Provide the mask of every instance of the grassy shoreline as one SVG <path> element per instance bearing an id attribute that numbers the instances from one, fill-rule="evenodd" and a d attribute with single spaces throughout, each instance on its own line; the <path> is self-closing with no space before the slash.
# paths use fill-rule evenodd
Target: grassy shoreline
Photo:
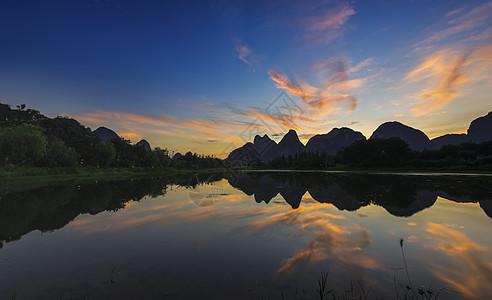
<path id="1" fill-rule="evenodd" d="M 231 169 L 236 171 L 283 172 L 314 172 L 337 173 L 355 173 L 376 174 L 380 173 L 397 174 L 436 174 L 479 175 L 492 175 L 492 168 L 469 168 L 460 166 L 448 168 L 419 168 L 415 167 L 385 168 L 376 168 L 372 167 L 364 168 L 358 168 L 341 165 L 337 165 L 324 169 L 300 169 L 278 168 L 257 168 L 251 167 L 237 168 Z"/>
<path id="2" fill-rule="evenodd" d="M 190 174 L 198 172 L 205 173 L 222 172 L 226 169 L 202 169 L 198 170 L 194 169 L 162 168 L 97 168 L 93 167 L 75 168 L 49 168 L 27 167 L 19 167 L 12 171 L 0 170 L 0 190 L 5 189 L 12 189 L 30 187 L 46 184 L 74 181 L 79 182 L 90 181 L 94 180 L 101 181 L 103 180 L 108 181 L 129 179 L 139 177 L 153 176 L 164 177 Z"/>
<path id="3" fill-rule="evenodd" d="M 406 169 L 323 169 L 325 170 L 317 169 L 235 169 L 236 171 L 257 172 L 304 172 L 308 173 L 312 172 L 331 173 L 346 173 L 369 174 L 379 174 L 422 175 L 477 175 L 492 176 L 492 171 L 458 170 L 460 171 L 450 170 L 428 170 Z"/>
<path id="4" fill-rule="evenodd" d="M 29 167 L 20 167 L 10 170 L 0 169 L 0 180 L 4 182 L 22 179 L 23 180 L 67 180 L 89 178 L 87 179 L 110 178 L 126 178 L 136 176 L 150 176 L 155 175 L 170 176 L 189 173 L 206 173 L 231 171 L 276 172 L 306 172 L 361 173 L 376 174 L 380 173 L 409 174 L 445 174 L 468 175 L 492 175 L 492 170 L 457 169 L 436 169 L 400 168 L 352 168 L 341 166 L 325 169 L 278 169 L 256 168 L 234 168 L 230 169 L 222 168 L 193 169 L 173 168 L 143 168 L 139 167 L 133 168 L 98 168 L 94 167 L 72 168 L 51 168 Z"/>

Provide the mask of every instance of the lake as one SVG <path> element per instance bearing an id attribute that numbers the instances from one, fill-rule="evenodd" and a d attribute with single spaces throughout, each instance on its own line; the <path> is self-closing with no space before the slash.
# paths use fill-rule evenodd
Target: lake
<path id="1" fill-rule="evenodd" d="M 492 292 L 492 176 L 330 173 L 324 172 L 271 172 L 218 174 L 190 174 L 171 177 L 147 177 L 121 181 L 84 181 L 3 189 L 0 194 L 0 296 L 10 299 L 318 299 L 318 281 L 326 278 L 326 291 L 338 299 L 349 297 L 374 299 L 433 298 L 439 293 L 438 299 L 487 299 Z"/>

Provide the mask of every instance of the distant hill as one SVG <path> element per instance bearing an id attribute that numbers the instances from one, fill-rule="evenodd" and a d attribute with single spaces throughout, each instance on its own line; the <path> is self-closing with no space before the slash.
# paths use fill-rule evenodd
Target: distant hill
<path id="1" fill-rule="evenodd" d="M 256 161 L 260 161 L 266 163 L 276 158 L 283 157 L 294 156 L 302 152 L 334 155 L 343 148 L 349 146 L 356 141 L 366 140 L 363 134 L 348 128 L 344 127 L 342 128 L 334 128 L 329 132 L 325 134 L 319 134 L 310 138 L 305 147 L 300 140 L 295 130 L 289 130 L 278 144 L 266 135 L 262 136 L 255 136 L 253 143 L 250 142 L 232 151 L 227 159 L 230 163 L 242 165 L 247 165 Z M 411 127 L 396 121 L 383 123 L 371 135 L 370 139 L 385 139 L 393 137 L 398 137 L 408 144 L 411 149 L 416 151 L 429 150 L 438 150 L 445 145 L 459 145 L 466 142 L 479 143 L 486 141 L 492 141 L 492 111 L 485 116 L 480 117 L 472 121 L 468 130 L 468 134 L 447 134 L 430 140 L 426 134 L 420 130 Z"/>
<path id="2" fill-rule="evenodd" d="M 48 118 L 40 113 L 39 111 L 32 109 L 26 108 L 25 104 L 19 105 L 17 109 L 13 109 L 7 104 L 0 103 L 0 125 L 12 125 L 24 123 L 34 123 L 39 122 Z"/>
<path id="3" fill-rule="evenodd" d="M 479 143 L 492 140 L 492 112 L 490 112 L 485 116 L 480 117 L 472 121 L 467 132 L 469 139 L 474 143 Z"/>
<path id="4" fill-rule="evenodd" d="M 139 146 L 144 147 L 145 151 L 148 152 L 152 151 L 152 149 L 149 143 L 149 142 L 144 139 L 143 139 L 136 143 L 136 146 Z"/>
<path id="5" fill-rule="evenodd" d="M 296 131 L 291 129 L 281 140 L 278 144 L 277 153 L 277 157 L 279 156 L 288 157 L 289 155 L 292 156 L 303 151 L 304 149 L 304 145 L 300 141 Z"/>
<path id="6" fill-rule="evenodd" d="M 249 142 L 231 152 L 226 159 L 227 162 L 236 165 L 248 165 L 254 162 L 260 161 L 263 162 L 268 162 L 275 158 L 292 156 L 303 151 L 305 147 L 299 139 L 296 131 L 290 130 L 282 139 L 278 144 L 266 135 L 262 137 L 258 135 L 254 137 L 254 143 Z"/>
<path id="7" fill-rule="evenodd" d="M 50 144 L 56 143 L 52 141 L 60 141 L 66 146 L 75 150 L 79 159 L 86 164 L 96 163 L 94 161 L 95 153 L 100 150 L 93 149 L 95 145 L 102 141 L 110 141 L 114 139 L 119 140 L 118 134 L 111 129 L 106 127 L 100 127 L 93 131 L 89 128 L 84 126 L 76 120 L 68 117 L 58 116 L 54 118 L 50 118 L 45 116 L 36 110 L 28 108 L 24 105 L 18 105 L 16 109 L 7 104 L 0 103 L 0 127 L 10 127 L 25 124 L 33 124 L 41 127 Z M 152 150 L 150 144 L 144 139 L 135 144 L 143 147 L 148 153 Z M 130 141 L 125 141 L 128 145 L 131 146 Z M 60 156 L 59 152 L 53 156 Z"/>
<path id="8" fill-rule="evenodd" d="M 314 136 L 310 138 L 306 145 L 305 152 L 324 153 L 333 155 L 343 147 L 349 146 L 354 142 L 358 140 L 364 140 L 366 139 L 362 133 L 353 130 L 349 128 L 344 127 L 342 128 L 336 128 L 332 129 L 329 133 L 325 134 L 319 134 Z"/>
<path id="9" fill-rule="evenodd" d="M 260 161 L 261 157 L 260 153 L 258 151 L 253 143 L 249 142 L 234 150 L 230 153 L 226 159 L 226 162 L 236 165 L 248 165 L 256 161 Z"/>
<path id="10" fill-rule="evenodd" d="M 408 126 L 403 124 L 399 122 L 394 121 L 392 122 L 387 122 L 380 125 L 373 133 L 369 139 L 380 138 L 384 138 L 399 137 L 409 145 L 412 150 L 421 151 L 430 147 L 430 141 L 426 134 L 421 131 Z"/>
<path id="11" fill-rule="evenodd" d="M 275 158 L 277 154 L 278 148 L 278 146 L 276 142 L 272 140 L 265 134 L 263 137 L 256 135 L 253 142 L 255 149 L 259 152 L 261 161 L 266 162 L 267 162 Z"/>
<path id="12" fill-rule="evenodd" d="M 113 139 L 117 139 L 120 138 L 114 131 L 105 127 L 100 127 L 93 131 L 93 133 L 101 139 L 105 141 L 109 141 Z"/>
<path id="13" fill-rule="evenodd" d="M 468 134 L 447 134 L 442 136 L 435 138 L 430 141 L 430 149 L 435 150 L 439 150 L 442 146 L 449 145 L 458 145 L 465 142 L 469 142 L 470 140 L 469 136 L 466 135 Z"/>

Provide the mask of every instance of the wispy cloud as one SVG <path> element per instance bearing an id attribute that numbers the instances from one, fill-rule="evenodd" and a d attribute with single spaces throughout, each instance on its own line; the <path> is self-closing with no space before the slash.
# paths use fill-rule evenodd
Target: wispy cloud
<path id="1" fill-rule="evenodd" d="M 234 39 L 234 43 L 235 49 L 237 53 L 238 59 L 249 65 L 256 65 L 258 61 L 258 60 L 257 56 L 253 54 L 249 46 L 241 40 L 239 39 Z"/>
<path id="2" fill-rule="evenodd" d="M 327 10 L 323 13 L 319 15 L 310 17 L 305 19 L 304 22 L 306 29 L 306 38 L 309 43 L 317 44 L 322 43 L 327 43 L 339 37 L 343 34 L 343 26 L 351 16 L 357 12 L 347 3 L 343 3 L 338 6 Z"/>
<path id="3" fill-rule="evenodd" d="M 459 14 L 462 10 L 455 10 L 447 13 L 445 17 L 452 17 L 456 15 L 456 17 L 452 18 L 446 22 L 444 28 L 435 32 L 418 44 L 422 44 L 431 43 L 443 40 L 454 36 L 458 34 L 470 31 L 470 30 L 477 29 L 485 24 L 489 20 L 492 13 L 492 0 L 475 8 L 463 14 Z"/>
<path id="4" fill-rule="evenodd" d="M 205 121 L 193 118 L 189 118 L 182 120 L 166 114 L 155 115 L 139 112 L 125 111 L 119 112 L 98 111 L 74 117 L 84 123 L 88 123 L 95 126 L 105 126 L 114 125 L 121 129 L 120 131 L 122 135 L 132 139 L 135 138 L 142 138 L 143 132 L 136 132 L 135 129 L 139 129 L 142 131 L 152 131 L 159 130 L 160 133 L 171 135 L 179 136 L 184 134 L 193 137 L 193 133 L 206 139 L 212 137 L 217 137 L 217 124 L 209 121 Z"/>
<path id="5" fill-rule="evenodd" d="M 463 8 L 457 8 L 459 9 L 455 9 L 446 13 L 445 15 L 446 17 L 450 17 L 460 13 L 462 10 L 463 12 Z"/>
<path id="6" fill-rule="evenodd" d="M 412 50 L 406 57 L 417 57 L 419 62 L 409 71 L 403 79 L 402 88 L 412 89 L 416 91 L 407 93 L 404 98 L 411 101 L 399 102 L 401 101 L 392 102 L 393 105 L 405 104 L 414 116 L 425 116 L 443 112 L 442 110 L 456 99 L 466 99 L 465 96 L 472 92 L 473 88 L 490 81 L 490 76 L 492 68 L 491 52 L 492 46 L 492 28 L 490 24 L 490 15 L 492 15 L 492 0 L 469 9 L 460 8 L 447 12 L 436 24 L 430 27 L 427 34 L 416 43 L 411 46 Z"/>
<path id="7" fill-rule="evenodd" d="M 299 122 L 299 127 L 317 127 L 312 123 L 325 124 L 325 122 L 331 123 L 331 117 L 338 113 L 352 113 L 357 109 L 358 100 L 352 93 L 366 84 L 369 77 L 353 79 L 348 78 L 350 73 L 358 71 L 371 63 L 371 59 L 367 59 L 354 67 L 350 67 L 348 60 L 342 57 L 335 57 L 315 64 L 313 68 L 318 74 L 319 86 L 314 86 L 310 84 L 305 80 L 301 80 L 297 82 L 275 69 L 269 71 L 270 78 L 276 83 L 277 88 L 285 90 L 291 94 L 299 97 L 304 110 L 303 115 L 308 122 Z"/>
<path id="8" fill-rule="evenodd" d="M 370 57 L 372 58 L 368 58 L 363 61 L 359 63 L 355 66 L 350 68 L 348 71 L 348 73 L 352 73 L 357 72 L 367 67 L 373 63 L 374 59 L 374 58 Z"/>
<path id="9" fill-rule="evenodd" d="M 416 67 L 408 73 L 404 79 L 405 84 L 417 83 L 422 87 L 420 91 L 412 96 L 418 99 L 411 110 L 415 116 L 422 116 L 434 112 L 443 108 L 452 100 L 460 95 L 459 89 L 462 84 L 469 82 L 475 83 L 484 78 L 485 74 L 491 70 L 492 64 L 492 44 L 467 50 L 444 49 L 436 52 L 428 56 Z"/>
<path id="10" fill-rule="evenodd" d="M 305 104 L 310 108 L 318 110 L 318 112 L 326 112 L 331 113 L 335 111 L 335 106 L 339 104 L 346 104 L 351 112 L 355 111 L 358 100 L 353 96 L 342 91 L 341 88 L 352 88 L 360 86 L 360 82 L 356 81 L 349 81 L 342 77 L 338 77 L 339 73 L 335 74 L 332 79 L 322 82 L 321 87 L 314 87 L 303 80 L 299 85 L 285 75 L 280 73 L 276 70 L 270 70 L 269 73 L 271 79 L 277 84 L 277 88 L 284 89 L 292 94 L 300 97 L 304 104 Z"/>
<path id="11" fill-rule="evenodd" d="M 425 81 L 430 85 L 423 89 L 418 96 L 419 100 L 414 108 L 411 109 L 415 116 L 421 116 L 440 109 L 447 105 L 450 101 L 458 95 L 457 90 L 457 86 L 463 83 L 467 80 L 463 72 L 463 68 L 471 52 L 462 53 L 451 50 L 442 50 L 435 54 L 428 57 L 405 77 L 405 80 L 412 82 Z"/>
<path id="12" fill-rule="evenodd" d="M 328 132 L 326 126 L 337 123 L 344 114 L 351 114 L 356 110 L 358 99 L 351 93 L 367 84 L 371 76 L 362 78 L 350 79 L 349 74 L 353 72 L 358 72 L 372 63 L 371 57 L 351 67 L 349 60 L 342 56 L 337 56 L 331 59 L 315 64 L 312 69 L 318 76 L 319 86 L 310 85 L 305 79 L 297 82 L 275 69 L 271 69 L 268 73 L 271 79 L 276 85 L 280 89 L 296 97 L 289 97 L 288 101 L 284 102 L 280 100 L 272 102 L 268 107 L 241 106 L 227 105 L 209 105 L 202 107 L 221 117 L 223 122 L 230 123 L 229 129 L 235 128 L 237 136 L 245 129 L 261 135 L 267 134 L 271 137 L 284 134 L 290 129 L 296 129 L 301 139 L 307 139 L 315 134 Z"/>

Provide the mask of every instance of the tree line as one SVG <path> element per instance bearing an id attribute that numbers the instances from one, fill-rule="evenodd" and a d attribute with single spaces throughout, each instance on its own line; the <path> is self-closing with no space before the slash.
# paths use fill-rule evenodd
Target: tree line
<path id="1" fill-rule="evenodd" d="M 54 118 L 49 118 L 43 115 L 39 111 L 31 109 L 25 109 L 25 104 L 13 109 L 7 104 L 0 104 L 0 164 L 7 166 L 65 167 L 86 166 L 94 166 L 99 168 L 114 167 L 122 167 L 129 168 L 136 167 L 159 168 L 169 167 L 186 168 L 211 168 L 221 166 L 221 159 L 189 152 L 184 155 L 179 155 L 172 159 L 167 149 L 155 148 L 147 152 L 143 146 L 132 145 L 129 140 L 122 138 L 116 138 L 109 141 L 105 141 L 94 135 L 90 129 L 83 126 L 77 120 L 66 117 L 58 116 Z"/>
<path id="2" fill-rule="evenodd" d="M 468 142 L 457 145 L 446 145 L 437 150 L 423 150 L 422 152 L 411 150 L 408 144 L 398 137 L 391 137 L 393 138 L 381 139 L 359 140 L 347 147 L 343 148 L 334 155 L 328 155 L 324 153 L 302 152 L 293 156 L 283 157 L 279 157 L 265 164 L 258 162 L 254 162 L 258 166 L 273 168 L 300 169 L 327 169 L 340 165 L 355 168 L 409 168 L 432 169 L 460 168 L 464 169 L 471 168 L 484 171 L 492 169 L 492 140 L 478 144 Z"/>
<path id="3" fill-rule="evenodd" d="M 99 168 L 116 167 L 134 168 L 132 167 L 161 168 L 171 167 L 191 169 L 220 168 L 224 166 L 222 159 L 189 152 L 184 155 L 178 154 L 171 158 L 167 149 L 156 148 L 147 152 L 143 146 L 132 145 L 128 139 L 120 138 L 104 141 L 74 119 L 60 116 L 53 118 L 48 118 L 36 110 L 26 109 L 24 104 L 12 109 L 9 105 L 0 103 L 0 165 L 7 166 L 65 167 L 86 166 L 94 166 Z M 251 163 L 249 167 L 262 168 L 301 169 L 328 169 L 343 166 L 350 168 L 405 168 L 428 169 L 471 169 L 488 171 L 492 170 L 492 141 L 484 142 L 480 144 L 468 143 L 457 145 L 447 145 L 438 150 L 413 151 L 401 138 L 395 137 L 386 139 L 359 140 L 347 147 L 343 148 L 334 155 L 324 153 L 302 152 L 292 156 L 275 158 L 266 164 L 258 160 Z"/>

